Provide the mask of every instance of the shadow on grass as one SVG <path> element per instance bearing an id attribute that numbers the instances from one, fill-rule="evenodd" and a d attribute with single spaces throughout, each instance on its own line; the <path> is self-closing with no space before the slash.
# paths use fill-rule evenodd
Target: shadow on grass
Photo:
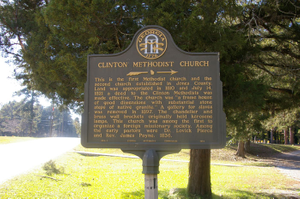
<path id="1" fill-rule="evenodd" d="M 296 192 L 285 190 L 287 191 L 283 190 L 282 193 L 270 193 L 266 192 L 268 191 L 267 189 L 265 193 L 261 192 L 262 193 L 255 193 L 246 191 L 236 190 L 231 190 L 228 192 L 230 193 L 226 192 L 231 195 L 225 195 L 221 197 L 224 198 L 270 198 L 277 199 L 277 198 L 284 199 L 297 198 L 300 196 L 294 193 Z"/>
<path id="2" fill-rule="evenodd" d="M 250 154 L 257 156 L 258 155 L 260 157 L 271 157 L 275 155 L 277 155 L 281 153 L 280 150 L 276 150 L 275 148 L 270 147 L 271 145 L 268 146 L 264 144 L 255 144 L 251 143 L 250 152 Z M 282 146 L 277 146 L 277 148 L 279 148 Z"/>
<path id="3" fill-rule="evenodd" d="M 120 197 L 126 199 L 129 198 L 140 199 L 145 198 L 144 195 L 145 197 L 144 192 L 144 190 L 138 190 L 140 191 L 130 192 L 125 192 L 120 195 L 123 197 Z"/>
<path id="4" fill-rule="evenodd" d="M 290 145 L 278 144 L 259 144 L 251 143 L 250 150 L 250 154 L 257 155 L 259 155 L 263 157 L 268 157 L 284 153 L 286 153 L 294 151 L 299 150 L 298 148 Z"/>
<path id="5" fill-rule="evenodd" d="M 183 188 L 180 188 L 174 193 L 170 195 L 170 190 L 165 189 L 165 190 L 158 191 L 159 198 L 166 199 L 218 199 L 229 198 L 227 199 L 236 198 L 287 198 L 298 198 L 297 195 L 296 195 L 291 192 L 290 194 L 286 192 L 284 193 L 276 193 L 278 194 L 270 193 L 256 193 L 245 191 L 237 190 L 231 189 L 233 190 L 224 190 L 224 194 L 217 195 L 213 193 L 211 197 L 203 196 L 202 197 L 195 195 L 190 197 L 187 193 L 187 189 Z M 141 199 L 145 198 L 144 191 L 145 190 L 138 190 L 140 191 L 130 192 L 124 192 L 122 195 L 122 199 L 132 198 L 137 199 Z"/>
<path id="6" fill-rule="evenodd" d="M 188 196 L 186 188 L 178 188 L 180 189 L 176 189 L 175 193 L 171 194 L 169 194 L 170 192 L 171 191 L 167 189 L 160 191 L 158 191 L 158 194 L 159 198 L 166 199 L 209 199 L 210 197 L 189 196 Z M 144 191 L 145 190 L 138 190 L 140 191 L 131 192 L 127 192 L 122 194 L 122 199 L 132 198 L 137 199 L 141 199 L 145 198 Z M 214 199 L 218 199 L 223 198 L 212 193 L 212 198 Z"/>

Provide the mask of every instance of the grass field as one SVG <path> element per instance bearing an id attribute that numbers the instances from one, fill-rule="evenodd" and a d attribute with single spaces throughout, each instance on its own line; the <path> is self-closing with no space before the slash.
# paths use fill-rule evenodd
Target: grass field
<path id="1" fill-rule="evenodd" d="M 62 172 L 57 174 L 47 174 L 43 168 L 39 168 L 28 174 L 20 176 L 0 185 L 0 198 L 6 199 L 11 198 L 81 198 L 107 198 L 111 199 L 116 198 L 124 199 L 131 198 L 144 198 L 144 176 L 142 173 L 142 160 L 136 159 L 113 157 L 99 157 L 83 156 L 76 153 L 69 152 L 54 160 L 55 164 L 51 166 L 54 173 L 55 169 Z M 230 147 L 222 150 L 212 150 L 212 162 L 219 161 L 227 163 L 242 163 L 248 166 L 244 167 L 222 166 L 211 166 L 211 178 L 213 198 L 281 198 L 300 197 L 300 183 L 285 176 L 279 173 L 275 167 L 268 166 L 260 167 L 249 166 L 253 164 L 251 160 L 256 156 L 251 154 L 247 161 L 238 160 L 234 161 L 225 161 L 221 158 L 215 157 L 228 156 L 234 152 Z M 188 178 L 188 163 L 184 162 L 180 162 L 160 161 L 160 173 L 158 176 L 159 198 L 197 198 L 187 196 L 186 189 Z M 189 155 L 188 150 L 184 150 L 179 153 L 166 156 L 165 159 L 176 159 L 189 160 Z M 80 150 L 105 153 L 113 153 L 122 154 L 121 151 L 114 149 L 85 149 L 80 146 L 75 149 Z M 168 195 L 171 188 L 178 188 L 179 192 L 177 192 L 173 195 Z M 271 151 L 276 150 L 271 148 Z"/>
<path id="2" fill-rule="evenodd" d="M 7 144 L 17 142 L 25 141 L 34 139 L 36 138 L 28 137 L 22 137 L 6 136 L 0 136 L 0 144 Z"/>

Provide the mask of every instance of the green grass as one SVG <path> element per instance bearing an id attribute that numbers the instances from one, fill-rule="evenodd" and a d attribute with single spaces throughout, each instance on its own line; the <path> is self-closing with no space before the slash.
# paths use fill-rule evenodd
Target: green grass
<path id="1" fill-rule="evenodd" d="M 293 180 L 288 179 L 284 176 L 278 173 L 277 168 L 270 167 L 266 168 L 256 167 L 223 167 L 219 168 L 215 167 L 212 167 L 212 188 L 214 193 L 219 196 L 223 195 L 223 198 L 258 198 L 281 197 L 285 195 L 280 194 L 280 190 L 293 190 L 297 193 L 297 186 L 299 192 L 299 187 L 300 183 L 293 184 Z M 267 193 L 269 189 L 274 189 L 278 191 L 278 194 Z"/>
<path id="2" fill-rule="evenodd" d="M 0 136 L 0 144 L 7 144 L 17 142 L 25 141 L 34 139 L 36 138 L 28 137 L 22 137 L 6 136 Z"/>
<path id="3" fill-rule="evenodd" d="M 68 153 L 54 160 L 58 168 L 64 168 L 64 174 L 56 174 L 46 177 L 46 171 L 39 169 L 25 175 L 20 176 L 12 180 L 0 185 L 0 198 L 6 199 L 11 198 L 72 198 L 76 199 L 87 198 L 107 198 L 111 199 L 144 198 L 144 176 L 142 173 L 142 160 L 138 159 L 134 159 L 113 157 L 98 157 L 84 156 L 74 153 Z M 281 174 L 273 167 L 243 167 L 211 166 L 211 177 L 213 198 L 272 198 L 277 197 L 281 198 L 288 197 L 285 191 L 299 192 L 300 183 L 288 178 Z M 189 198 L 186 193 L 186 189 L 188 180 L 188 163 L 160 161 L 160 173 L 158 176 L 159 198 Z M 118 150 L 110 149 L 84 149 L 87 151 L 117 153 L 122 153 Z M 172 196 L 168 196 L 169 190 L 173 188 L 179 188 L 180 192 Z M 188 152 L 184 150 L 177 156 L 187 158 Z M 178 159 L 175 154 L 164 157 L 168 159 Z"/>

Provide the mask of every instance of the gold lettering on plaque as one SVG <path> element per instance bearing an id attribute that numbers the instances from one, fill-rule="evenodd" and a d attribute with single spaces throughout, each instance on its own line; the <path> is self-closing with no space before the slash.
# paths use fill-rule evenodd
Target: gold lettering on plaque
<path id="1" fill-rule="evenodd" d="M 181 67 L 208 67 L 209 65 L 209 61 L 181 61 L 180 64 Z"/>
<path id="2" fill-rule="evenodd" d="M 99 62 L 98 65 L 99 68 L 121 68 L 128 67 L 128 62 Z"/>

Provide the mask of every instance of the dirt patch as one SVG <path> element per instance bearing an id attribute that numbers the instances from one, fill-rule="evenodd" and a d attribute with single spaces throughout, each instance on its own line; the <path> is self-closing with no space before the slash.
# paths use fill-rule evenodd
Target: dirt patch
<path id="1" fill-rule="evenodd" d="M 294 189 L 287 190 L 277 189 L 267 189 L 261 192 L 262 194 L 267 195 L 271 198 L 290 199 L 299 199 L 298 190 L 297 192 L 296 188 Z"/>

